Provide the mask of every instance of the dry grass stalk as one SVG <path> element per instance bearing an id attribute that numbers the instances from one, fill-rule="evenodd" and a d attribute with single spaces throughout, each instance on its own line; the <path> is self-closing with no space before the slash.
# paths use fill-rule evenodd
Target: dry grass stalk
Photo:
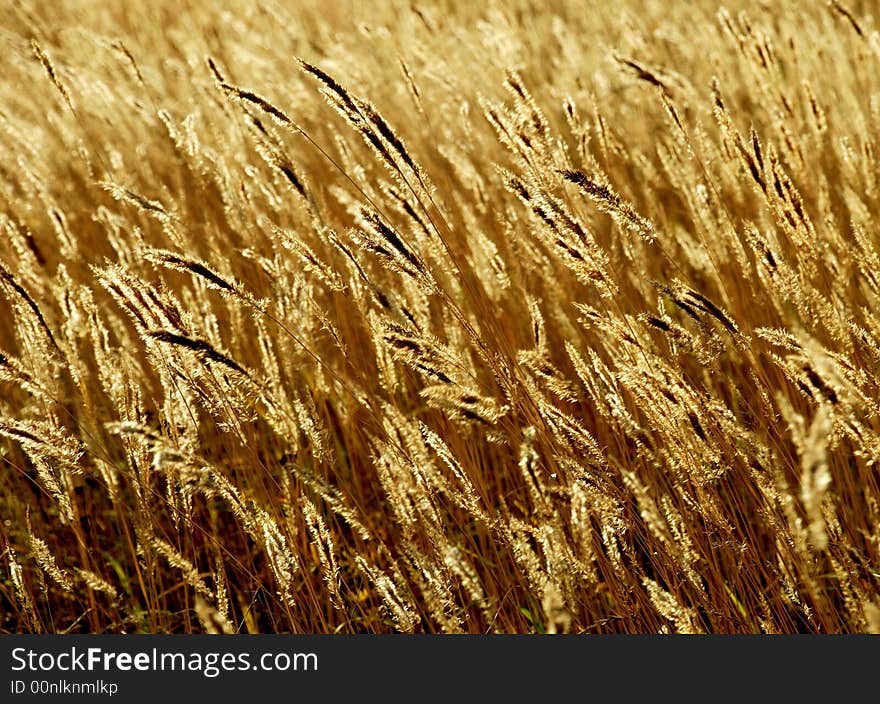
<path id="1" fill-rule="evenodd" d="M 571 0 L 539 14 L 524 0 L 500 10 L 453 2 L 442 16 L 428 8 L 297 3 L 264 9 L 285 24 L 315 29 L 294 50 L 240 0 L 218 5 L 156 1 L 168 24 L 157 31 L 136 2 L 101 11 L 62 3 L 34 27 L 11 21 L 3 34 L 10 59 L 0 77 L 0 557 L 8 574 L 0 631 L 253 632 L 875 632 L 880 630 L 880 381 L 880 295 L 879 102 L 864 85 L 879 61 L 878 35 L 863 2 L 755 4 L 732 0 L 728 9 L 623 0 L 598 24 Z M 95 39 L 94 25 L 120 39 Z"/>

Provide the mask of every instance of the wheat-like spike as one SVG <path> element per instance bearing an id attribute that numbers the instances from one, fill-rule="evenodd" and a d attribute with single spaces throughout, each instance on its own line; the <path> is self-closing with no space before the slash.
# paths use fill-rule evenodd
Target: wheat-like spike
<path id="1" fill-rule="evenodd" d="M 324 519 L 318 512 L 314 504 L 305 497 L 302 497 L 301 504 L 307 528 L 314 544 L 318 550 L 324 581 L 328 589 L 335 608 L 342 609 L 341 585 L 339 579 L 339 569 L 336 558 L 333 538 Z"/>
<path id="2" fill-rule="evenodd" d="M 173 567 L 180 570 L 185 582 L 191 586 L 197 593 L 207 598 L 212 598 L 211 590 L 207 587 L 195 565 L 169 543 L 153 535 L 146 535 L 143 539 L 148 545 L 166 560 Z"/>
<path id="3" fill-rule="evenodd" d="M 12 547 L 8 546 L 4 552 L 10 568 L 9 572 L 15 595 L 31 632 L 36 633 L 43 633 L 43 628 L 37 613 L 34 602 L 29 589 L 25 583 L 22 565 L 18 562 L 16 554 Z"/>
<path id="4" fill-rule="evenodd" d="M 852 12 L 847 9 L 836 0 L 829 0 L 828 4 L 830 8 L 843 17 L 849 22 L 853 29 L 860 37 L 864 37 L 864 31 L 852 13 Z"/>
<path id="5" fill-rule="evenodd" d="M 213 59 L 209 57 L 207 63 L 219 86 L 228 94 L 237 100 L 257 106 L 277 123 L 298 133 L 302 131 L 297 124 L 278 108 L 273 105 L 266 99 L 252 92 L 227 83 L 220 72 Z"/>
<path id="6" fill-rule="evenodd" d="M 564 179 L 578 186 L 586 195 L 590 197 L 600 210 L 612 216 L 619 225 L 639 235 L 648 243 L 652 243 L 656 236 L 652 223 L 637 213 L 634 208 L 612 189 L 611 185 L 602 180 L 589 176 L 582 171 L 574 170 L 561 171 Z"/>
<path id="7" fill-rule="evenodd" d="M 31 41 L 31 48 L 35 56 L 46 71 L 52 83 L 62 96 L 65 101 L 72 112 L 76 112 L 69 92 L 59 76 L 52 61 L 37 41 L 33 38 Z"/>
<path id="8" fill-rule="evenodd" d="M 28 526 L 28 531 L 30 534 L 30 544 L 34 559 L 42 570 L 65 591 L 69 593 L 74 593 L 74 585 L 72 576 L 66 570 L 59 568 L 54 556 L 45 541 L 32 534 L 32 527 Z"/>
<path id="9" fill-rule="evenodd" d="M 164 330 L 149 330 L 144 334 L 147 338 L 186 349 L 196 352 L 200 356 L 223 365 L 249 379 L 251 375 L 242 367 L 228 356 L 218 351 L 207 341 L 189 337 Z"/>
<path id="10" fill-rule="evenodd" d="M 153 263 L 175 270 L 189 273 L 199 277 L 203 280 L 212 288 L 226 294 L 239 294 L 239 289 L 234 282 L 229 282 L 207 264 L 198 260 L 182 256 L 166 250 L 148 248 L 143 251 L 144 258 Z"/>
<path id="11" fill-rule="evenodd" d="M 0 261 L 0 281 L 7 286 L 24 301 L 38 322 L 41 328 L 52 345 L 59 354 L 63 354 L 42 312 L 36 302 L 28 292 L 11 272 Z"/>

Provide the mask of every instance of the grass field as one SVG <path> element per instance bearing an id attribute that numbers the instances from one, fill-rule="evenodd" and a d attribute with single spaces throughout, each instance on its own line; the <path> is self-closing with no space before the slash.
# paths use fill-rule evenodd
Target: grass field
<path id="1" fill-rule="evenodd" d="M 880 35 L 868 1 L 688 2 L 626 0 L 471 2 L 9 1 L 0 10 L 0 626 L 4 632 L 294 632 L 880 633 L 880 83 Z"/>

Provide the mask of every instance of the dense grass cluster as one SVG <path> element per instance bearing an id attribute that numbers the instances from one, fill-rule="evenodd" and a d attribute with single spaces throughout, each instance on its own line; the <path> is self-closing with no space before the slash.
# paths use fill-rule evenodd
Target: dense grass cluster
<path id="1" fill-rule="evenodd" d="M 0 13 L 0 468 L 0 629 L 10 632 L 857 632 L 880 630 L 880 234 L 880 36 L 866 2 L 643 2 L 639 0 L 468 2 L 98 2 L 13 0 Z"/>

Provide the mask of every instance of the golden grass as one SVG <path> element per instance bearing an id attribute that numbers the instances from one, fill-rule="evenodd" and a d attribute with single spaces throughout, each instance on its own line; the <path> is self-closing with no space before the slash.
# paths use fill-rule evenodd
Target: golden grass
<path id="1" fill-rule="evenodd" d="M 867 2 L 731 1 L 728 5 L 634 1 L 462 3 L 98 2 L 15 0 L 0 11 L 4 68 L 0 75 L 0 626 L 6 632 L 877 632 L 880 616 L 880 316 L 880 132 L 880 35 Z"/>

